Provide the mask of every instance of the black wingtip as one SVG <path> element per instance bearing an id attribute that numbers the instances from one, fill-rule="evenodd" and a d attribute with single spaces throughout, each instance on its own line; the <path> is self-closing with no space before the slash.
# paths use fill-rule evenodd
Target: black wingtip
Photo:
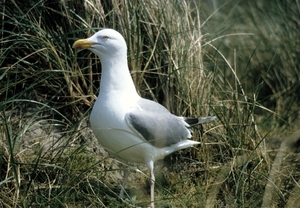
<path id="1" fill-rule="evenodd" d="M 191 118 L 184 118 L 184 121 L 191 126 L 194 126 L 200 124 L 206 123 L 212 121 L 216 119 L 216 116 L 207 116 L 207 117 Z"/>

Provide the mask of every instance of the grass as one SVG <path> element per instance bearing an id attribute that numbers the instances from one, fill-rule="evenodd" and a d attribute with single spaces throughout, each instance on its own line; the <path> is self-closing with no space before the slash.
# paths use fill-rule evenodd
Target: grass
<path id="1" fill-rule="evenodd" d="M 299 128 L 299 34 L 299 2 L 289 1 L 284 2 L 278 1 L 258 3 L 247 1 L 229 1 L 220 6 L 214 1 L 193 2 L 189 1 L 126 1 L 118 3 L 107 1 L 101 3 L 93 0 L 83 2 L 51 1 L 8 2 L 1 3 L 0 55 L 0 206 L 7 207 L 126 207 L 146 206 L 149 202 L 147 170 L 140 165 L 141 172 L 131 166 L 132 177 L 126 190 L 129 197 L 122 201 L 117 198 L 121 182 L 122 164 L 110 157 L 97 143 L 88 126 L 88 116 L 98 91 L 101 68 L 97 58 L 88 51 L 76 51 L 71 48 L 74 40 L 88 36 L 103 27 L 110 27 L 122 32 L 128 45 L 128 57 L 130 69 L 138 91 L 142 96 L 162 103 L 174 114 L 186 116 L 217 115 L 217 121 L 194 129 L 193 139 L 201 141 L 202 145 L 172 154 L 156 165 L 156 207 L 296 207 L 299 203 L 299 147 L 299 131 L 293 132 Z"/>

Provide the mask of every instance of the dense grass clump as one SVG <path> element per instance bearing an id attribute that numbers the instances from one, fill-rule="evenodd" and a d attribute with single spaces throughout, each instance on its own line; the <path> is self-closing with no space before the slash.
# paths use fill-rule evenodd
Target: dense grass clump
<path id="1" fill-rule="evenodd" d="M 299 69 L 300 42 L 299 29 L 299 2 L 278 0 L 270 2 L 230 1 L 220 5 L 215 1 L 170 1 L 164 0 L 146 1 L 64 1 L 30 0 L 25 3 L 21 1 L 3 1 L 0 5 L 0 100 L 0 207 L 125 207 L 146 206 L 149 202 L 147 171 L 141 165 L 141 172 L 131 167 L 133 175 L 126 190 L 128 196 L 124 201 L 117 198 L 121 181 L 122 164 L 111 158 L 98 144 L 88 127 L 88 115 L 98 92 L 101 69 L 98 58 L 89 52 L 72 50 L 72 44 L 76 39 L 87 37 L 102 28 L 109 27 L 118 30 L 125 38 L 128 45 L 129 67 L 138 91 L 143 96 L 163 104 L 174 114 L 186 116 L 217 115 L 217 121 L 195 129 L 193 139 L 201 141 L 202 145 L 173 154 L 157 165 L 156 207 L 298 207 L 299 183 L 299 123 L 300 84 Z"/>

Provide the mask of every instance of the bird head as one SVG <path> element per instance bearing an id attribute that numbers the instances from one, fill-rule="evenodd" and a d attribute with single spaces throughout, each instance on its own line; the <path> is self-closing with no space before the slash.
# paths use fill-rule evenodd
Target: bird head
<path id="1" fill-rule="evenodd" d="M 80 39 L 74 42 L 73 47 L 73 48 L 78 49 L 88 49 L 97 55 L 101 58 L 107 56 L 111 57 L 113 56 L 117 57 L 119 55 L 124 56 L 124 54 L 127 55 L 127 48 L 126 43 L 122 35 L 118 32 L 112 29 L 104 29 L 99 31 L 92 36 L 86 39 Z"/>

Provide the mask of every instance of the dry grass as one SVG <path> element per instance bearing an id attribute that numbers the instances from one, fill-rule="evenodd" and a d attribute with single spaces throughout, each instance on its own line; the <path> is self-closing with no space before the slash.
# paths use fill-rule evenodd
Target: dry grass
<path id="1" fill-rule="evenodd" d="M 0 108 L 0 205 L 7 207 L 132 207 L 148 205 L 147 171 L 138 172 L 132 167 L 132 176 L 127 190 L 128 198 L 123 201 L 117 199 L 121 180 L 119 163 L 109 157 L 97 144 L 88 127 L 87 119 L 98 90 L 101 68 L 96 57 L 87 51 L 75 52 L 71 47 L 74 40 L 88 36 L 103 27 L 110 27 L 122 32 L 128 45 L 130 69 L 139 93 L 143 96 L 160 102 L 174 113 L 182 116 L 205 115 L 217 115 L 217 122 L 194 129 L 194 139 L 203 142 L 200 146 L 176 153 L 159 163 L 157 170 L 156 207 L 294 207 L 299 204 L 299 141 L 299 131 L 289 136 L 294 130 L 299 128 L 299 37 L 298 33 L 299 19 L 299 2 L 293 2 L 254 3 L 249 1 L 229 2 L 223 5 L 206 4 L 213 1 L 205 1 L 200 5 L 192 1 L 143 0 L 139 1 L 106 1 L 101 3 L 95 0 L 85 1 L 83 6 L 79 1 L 1 2 L 0 53 L 0 95 L 1 99 Z"/>

